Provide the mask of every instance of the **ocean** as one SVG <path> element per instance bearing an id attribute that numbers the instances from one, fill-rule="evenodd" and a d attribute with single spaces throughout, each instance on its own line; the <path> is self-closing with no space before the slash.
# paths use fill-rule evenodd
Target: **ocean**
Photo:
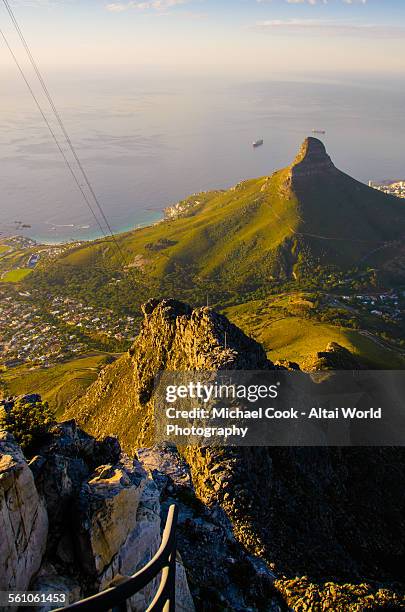
<path id="1" fill-rule="evenodd" d="M 312 129 L 327 130 L 321 137 L 336 166 L 362 181 L 405 178 L 405 83 L 376 78 L 357 82 L 341 79 L 306 79 L 285 81 L 245 82 L 188 78 L 171 79 L 120 73 L 115 75 L 99 74 L 91 77 L 66 75 L 47 75 L 47 82 L 73 142 L 111 226 L 117 232 L 153 222 L 162 217 L 163 208 L 199 191 L 229 187 L 244 179 L 268 174 L 292 161 L 305 137 L 311 135 Z M 101 232 L 83 201 L 32 99 L 16 74 L 11 71 L 0 75 L 1 86 L 0 175 L 1 179 L 0 232 L 4 235 L 19 233 L 47 243 L 96 238 Z M 251 142 L 263 138 L 264 146 L 254 149 Z"/>

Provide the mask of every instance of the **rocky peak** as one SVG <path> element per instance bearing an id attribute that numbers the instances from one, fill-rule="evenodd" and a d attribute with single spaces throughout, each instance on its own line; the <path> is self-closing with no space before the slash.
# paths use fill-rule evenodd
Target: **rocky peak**
<path id="1" fill-rule="evenodd" d="M 192 309 L 189 305 L 174 299 L 157 300 L 152 298 L 142 308 L 144 316 L 139 335 L 128 353 L 104 369 L 97 380 L 90 386 L 84 395 L 65 412 L 65 418 L 75 418 L 81 426 L 97 437 L 118 436 L 126 452 L 132 452 L 141 445 L 149 446 L 153 439 L 153 395 L 155 378 L 161 371 L 248 370 L 272 369 L 276 367 L 268 359 L 262 346 L 244 333 L 224 316 L 207 307 Z"/>
<path id="2" fill-rule="evenodd" d="M 261 345 L 247 336 L 224 316 L 207 307 L 192 309 L 189 305 L 173 299 L 158 300 L 152 298 L 142 308 L 145 317 L 138 337 L 130 353 L 136 359 L 144 355 L 145 350 L 149 352 L 151 357 L 160 359 L 159 368 L 165 367 L 167 360 L 181 369 L 267 369 L 274 366 L 267 359 L 266 354 Z M 164 350 L 156 352 L 156 343 Z"/>
<path id="3" fill-rule="evenodd" d="M 290 175 L 291 180 L 294 184 L 294 180 L 307 177 L 311 177 L 318 174 L 332 171 L 336 169 L 331 159 L 327 153 L 324 144 L 318 139 L 312 137 L 308 137 L 304 141 L 294 161 L 291 166 Z"/>

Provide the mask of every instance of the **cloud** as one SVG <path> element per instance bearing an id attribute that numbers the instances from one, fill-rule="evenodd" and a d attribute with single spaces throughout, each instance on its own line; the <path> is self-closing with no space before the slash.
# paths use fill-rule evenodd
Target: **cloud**
<path id="1" fill-rule="evenodd" d="M 41 8 L 58 6 L 62 6 L 64 2 L 63 0 L 14 0 L 14 4 L 17 5 L 27 7 L 36 7 Z M 68 1 L 74 1 L 70 0 Z"/>
<path id="2" fill-rule="evenodd" d="M 291 34 L 299 32 L 303 33 L 307 32 L 312 34 L 316 33 L 328 35 L 348 35 L 372 37 L 385 38 L 403 38 L 405 35 L 405 27 L 400 26 L 366 23 L 362 24 L 344 21 L 338 21 L 315 19 L 274 19 L 258 21 L 253 28 L 259 31 L 270 31 L 273 33 L 289 33 Z"/>
<path id="3" fill-rule="evenodd" d="M 332 0 L 283 0 L 288 4 L 305 4 L 314 5 L 323 4 L 327 4 Z M 363 4 L 363 5 L 367 4 L 367 0 L 339 0 L 342 2 L 349 5 L 354 4 Z M 257 3 L 271 3 L 273 0 L 256 0 Z"/>
<path id="4" fill-rule="evenodd" d="M 159 11 L 164 11 L 179 5 L 187 4 L 190 0 L 147 0 L 143 1 L 139 0 L 131 0 L 127 2 L 120 2 L 107 4 L 105 8 L 111 12 L 122 12 L 132 8 L 141 11 L 146 11 L 150 10 Z"/>
<path id="5" fill-rule="evenodd" d="M 289 4 L 302 4 L 307 3 L 311 5 L 319 4 L 327 4 L 328 2 L 328 0 L 287 0 L 285 1 Z"/>

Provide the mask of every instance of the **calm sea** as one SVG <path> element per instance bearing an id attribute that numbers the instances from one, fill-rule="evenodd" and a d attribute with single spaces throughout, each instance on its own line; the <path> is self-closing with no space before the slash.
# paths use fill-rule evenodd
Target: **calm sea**
<path id="1" fill-rule="evenodd" d="M 358 83 L 303 81 L 299 82 L 227 83 L 216 81 L 145 79 L 132 74 L 86 78 L 50 75 L 48 82 L 65 123 L 112 227 L 118 232 L 161 218 L 163 208 L 194 192 L 230 186 L 243 179 L 267 174 L 290 163 L 303 140 L 313 128 L 327 130 L 323 139 L 336 165 L 361 181 L 405 178 L 405 85 L 401 82 L 375 81 Z M 31 225 L 23 233 L 38 240 L 48 242 L 93 238 L 100 235 L 97 225 L 82 200 L 32 100 L 15 73 L 1 74 L 0 143 L 0 175 L 1 179 L 0 230 L 4 234 L 15 233 L 16 221 Z M 252 140 L 264 138 L 264 147 L 253 149 Z"/>

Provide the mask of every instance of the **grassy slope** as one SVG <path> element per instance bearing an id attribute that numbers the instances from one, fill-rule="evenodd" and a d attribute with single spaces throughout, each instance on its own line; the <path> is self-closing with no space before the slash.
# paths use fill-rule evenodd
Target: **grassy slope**
<path id="1" fill-rule="evenodd" d="M 233 189 L 223 192 L 212 192 L 205 194 L 202 203 L 193 209 L 189 216 L 122 234 L 118 238 L 129 262 L 134 262 L 135 257 L 141 256 L 149 273 L 160 278 L 177 264 L 195 265 L 202 275 L 236 273 L 242 281 L 251 275 L 253 271 L 265 263 L 267 256 L 281 245 L 285 239 L 292 234 L 299 221 L 297 199 L 280 194 L 280 187 L 286 176 L 285 171 L 280 171 L 270 178 L 266 177 L 243 182 Z M 76 250 L 58 261 L 58 265 L 86 267 L 94 264 L 97 259 L 103 259 L 111 265 L 119 265 L 119 259 L 113 245 L 105 240 L 99 240 Z M 163 238 L 173 241 L 173 245 L 161 250 L 151 250 L 146 245 L 155 244 Z"/>
<path id="2" fill-rule="evenodd" d="M 26 393 L 39 393 L 56 411 L 60 416 L 69 403 L 81 396 L 90 384 L 95 381 L 101 368 L 106 365 L 106 354 L 100 353 L 63 363 L 47 369 L 37 369 L 31 370 L 24 366 L 11 369 L 1 375 L 1 379 L 4 395 L 18 395 Z"/>
<path id="3" fill-rule="evenodd" d="M 318 322 L 298 316 L 281 314 L 279 309 L 287 298 L 283 297 L 270 306 L 264 301 L 249 302 L 239 306 L 227 308 L 224 312 L 230 320 L 263 345 L 270 359 L 274 361 L 281 359 L 286 359 L 301 364 L 309 357 L 324 349 L 329 342 L 337 342 L 351 351 L 370 367 L 384 369 L 405 369 L 405 360 L 394 351 L 389 350 L 370 338 L 363 336 L 360 332 L 346 328 Z"/>
<path id="4" fill-rule="evenodd" d="M 19 268 L 19 269 L 8 271 L 0 280 L 2 282 L 12 282 L 14 283 L 19 282 L 29 275 L 33 270 L 29 268 Z"/>

